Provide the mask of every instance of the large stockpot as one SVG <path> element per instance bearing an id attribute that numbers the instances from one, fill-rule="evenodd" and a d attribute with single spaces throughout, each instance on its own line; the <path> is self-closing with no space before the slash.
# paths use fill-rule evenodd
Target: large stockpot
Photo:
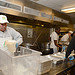
<path id="1" fill-rule="evenodd" d="M 46 55 L 50 54 L 50 43 L 49 42 L 44 42 L 46 43 L 42 43 L 41 47 L 42 46 L 41 48 L 42 50 L 42 55 Z"/>
<path id="2" fill-rule="evenodd" d="M 45 49 L 49 49 L 50 47 L 50 43 L 48 42 L 44 42 L 46 43 L 42 43 L 42 48 Z"/>

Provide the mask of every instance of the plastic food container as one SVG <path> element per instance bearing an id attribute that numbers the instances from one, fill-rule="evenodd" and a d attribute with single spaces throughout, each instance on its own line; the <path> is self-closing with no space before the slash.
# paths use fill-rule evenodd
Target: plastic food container
<path id="1" fill-rule="evenodd" d="M 26 47 L 20 47 L 20 50 L 18 55 L 16 56 L 15 56 L 10 53 L 9 54 L 6 52 L 2 50 L 0 50 L 0 68 L 5 75 L 37 75 L 38 71 L 39 62 L 40 58 L 40 52 L 38 52 L 34 50 L 25 48 Z"/>
<path id="2" fill-rule="evenodd" d="M 40 56 L 40 63 L 39 67 L 38 74 L 39 75 L 49 72 L 52 66 L 52 60 L 51 60 L 46 56 Z"/>

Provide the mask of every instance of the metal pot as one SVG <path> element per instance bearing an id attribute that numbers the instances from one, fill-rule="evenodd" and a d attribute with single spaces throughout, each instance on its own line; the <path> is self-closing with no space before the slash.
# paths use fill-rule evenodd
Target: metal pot
<path id="1" fill-rule="evenodd" d="M 44 42 L 46 43 L 42 43 L 42 48 L 41 46 L 42 50 L 42 55 L 46 55 L 50 54 L 50 43 L 48 42 Z"/>
<path id="2" fill-rule="evenodd" d="M 50 43 L 48 42 L 44 42 L 46 43 L 42 43 L 42 48 L 44 49 L 48 49 L 46 50 L 50 49 Z"/>

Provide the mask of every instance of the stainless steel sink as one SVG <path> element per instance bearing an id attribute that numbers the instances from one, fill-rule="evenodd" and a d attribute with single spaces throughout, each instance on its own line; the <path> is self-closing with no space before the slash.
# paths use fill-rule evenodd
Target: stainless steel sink
<path id="1" fill-rule="evenodd" d="M 31 54 L 33 52 L 28 49 L 24 47 L 19 46 L 16 50 L 16 52 L 14 52 L 14 56 L 25 55 Z"/>

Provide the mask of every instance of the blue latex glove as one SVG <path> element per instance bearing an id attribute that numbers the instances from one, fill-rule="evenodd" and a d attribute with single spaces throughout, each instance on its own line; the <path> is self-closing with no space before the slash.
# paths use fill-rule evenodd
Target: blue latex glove
<path id="1" fill-rule="evenodd" d="M 63 50 L 65 50 L 66 46 L 63 46 Z"/>
<path id="2" fill-rule="evenodd" d="M 63 58 L 66 59 L 66 57 Z"/>
<path id="3" fill-rule="evenodd" d="M 74 58 L 74 56 L 70 56 L 69 59 L 69 60 L 73 60 Z"/>
<path id="4" fill-rule="evenodd" d="M 18 43 L 16 43 L 16 48 L 18 48 Z"/>

